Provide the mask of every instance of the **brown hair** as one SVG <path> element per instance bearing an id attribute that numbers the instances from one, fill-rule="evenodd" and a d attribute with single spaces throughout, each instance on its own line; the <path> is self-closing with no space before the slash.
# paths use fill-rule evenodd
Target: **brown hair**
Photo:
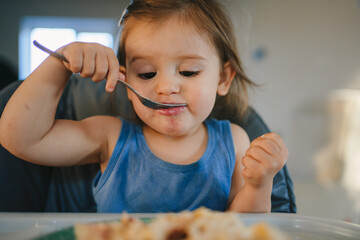
<path id="1" fill-rule="evenodd" d="M 193 25 L 200 34 L 204 34 L 217 50 L 222 65 L 229 61 L 236 73 L 228 94 L 225 96 L 217 96 L 214 108 L 209 117 L 214 117 L 218 119 L 228 119 L 233 122 L 238 122 L 242 118 L 246 111 L 248 106 L 248 87 L 254 84 L 245 74 L 237 50 L 237 44 L 232 24 L 224 7 L 216 0 L 133 0 L 131 4 L 126 8 L 120 21 L 120 42 L 118 54 L 119 64 L 125 65 L 126 54 L 125 49 L 125 41 L 128 34 L 131 29 L 131 19 L 154 21 L 159 21 L 172 16 L 176 16 L 185 23 L 189 23 Z"/>

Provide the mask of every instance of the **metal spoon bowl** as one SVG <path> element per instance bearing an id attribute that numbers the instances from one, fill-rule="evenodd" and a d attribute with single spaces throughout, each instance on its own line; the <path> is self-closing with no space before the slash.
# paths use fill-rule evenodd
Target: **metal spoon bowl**
<path id="1" fill-rule="evenodd" d="M 124 81 L 118 80 L 121 83 L 127 87 L 133 92 L 135 93 L 135 94 L 144 106 L 154 109 L 166 109 L 178 107 L 184 107 L 188 105 L 186 104 L 169 104 L 161 103 L 151 100 L 150 99 L 143 96 L 130 85 Z M 33 43 L 36 47 L 52 56 L 61 60 L 65 62 L 69 63 L 68 61 L 63 55 L 56 52 L 52 51 L 39 43 L 35 40 L 34 39 Z"/>

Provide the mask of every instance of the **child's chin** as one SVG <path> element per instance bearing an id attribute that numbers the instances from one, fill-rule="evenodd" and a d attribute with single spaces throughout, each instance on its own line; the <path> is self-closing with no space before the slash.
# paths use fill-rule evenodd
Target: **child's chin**
<path id="1" fill-rule="evenodd" d="M 184 135 L 187 133 L 187 129 L 186 128 L 182 123 L 178 124 L 173 123 L 175 122 L 171 122 L 164 125 L 161 127 L 154 126 L 153 129 L 164 135 L 174 137 L 179 137 Z"/>

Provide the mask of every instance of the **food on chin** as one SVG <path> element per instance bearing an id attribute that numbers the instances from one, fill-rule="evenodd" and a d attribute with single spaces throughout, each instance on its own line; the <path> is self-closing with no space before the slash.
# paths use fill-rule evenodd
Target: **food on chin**
<path id="1" fill-rule="evenodd" d="M 179 213 L 169 213 L 159 214 L 147 224 L 142 221 L 127 214 L 123 215 L 119 222 L 110 222 L 79 224 L 75 225 L 75 234 L 77 240 L 113 240 L 117 239 L 136 240 L 222 240 L 288 240 L 289 238 L 282 232 L 272 227 L 265 223 L 258 223 L 251 226 L 245 226 L 242 222 L 239 214 L 230 212 L 218 212 L 209 210 L 204 208 L 200 208 L 192 212 L 186 211 Z"/>

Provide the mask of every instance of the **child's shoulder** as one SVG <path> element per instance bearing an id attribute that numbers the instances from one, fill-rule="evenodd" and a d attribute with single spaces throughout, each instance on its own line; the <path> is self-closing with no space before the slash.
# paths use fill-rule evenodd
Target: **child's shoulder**
<path id="1" fill-rule="evenodd" d="M 246 132 L 243 128 L 236 124 L 232 123 L 230 123 L 230 127 L 234 138 L 236 137 L 239 138 L 243 138 L 248 141 L 249 141 L 249 138 Z"/>
<path id="2" fill-rule="evenodd" d="M 236 124 L 232 123 L 228 120 L 208 119 L 207 122 L 208 126 L 209 124 L 216 127 L 223 126 L 229 126 L 230 124 L 230 129 L 231 133 L 233 136 L 234 141 L 238 142 L 241 141 L 249 142 L 249 138 L 246 132 L 243 128 Z"/>
<path id="3" fill-rule="evenodd" d="M 230 126 L 232 134 L 235 150 L 235 152 L 242 151 L 246 150 L 250 145 L 250 141 L 248 136 L 246 132 L 243 128 L 236 124 L 232 123 L 230 123 Z"/>

